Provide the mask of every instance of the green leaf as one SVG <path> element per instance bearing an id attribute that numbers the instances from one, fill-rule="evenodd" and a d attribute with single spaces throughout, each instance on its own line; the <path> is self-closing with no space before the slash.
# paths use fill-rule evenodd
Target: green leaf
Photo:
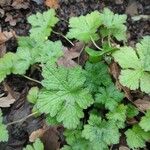
<path id="1" fill-rule="evenodd" d="M 81 68 L 78 67 L 74 68 L 67 68 L 59 67 L 57 68 L 48 64 L 43 68 L 42 76 L 43 74 L 44 80 L 42 81 L 42 85 L 47 89 L 43 89 L 39 94 L 39 97 L 37 101 L 37 108 L 41 111 L 39 112 L 44 112 L 48 114 L 52 117 L 56 116 L 58 122 L 63 122 L 64 126 L 68 128 L 76 128 L 80 121 L 80 118 L 83 118 L 84 114 L 83 113 L 83 109 L 85 109 L 90 106 L 93 102 L 92 96 L 90 95 L 88 89 L 84 88 L 83 87 L 85 81 L 85 77 Z"/>
<path id="2" fill-rule="evenodd" d="M 85 50 L 89 56 L 89 61 L 92 62 L 99 62 L 100 61 L 103 54 L 103 52 L 101 51 L 97 51 L 88 47 L 86 47 Z"/>
<path id="3" fill-rule="evenodd" d="M 6 77 L 8 75 L 12 72 L 11 71 L 13 65 L 14 53 L 9 52 L 7 53 L 2 57 L 4 58 L 0 58 L 0 82 L 2 82 Z"/>
<path id="4" fill-rule="evenodd" d="M 149 127 L 150 121 L 150 110 L 148 110 L 145 115 L 146 116 L 143 116 L 139 124 L 140 126 L 145 132 L 150 131 L 150 125 Z"/>
<path id="5" fill-rule="evenodd" d="M 108 145 L 115 144 L 119 143 L 119 139 L 120 135 L 118 128 L 115 125 L 108 121 L 102 120 L 101 117 L 96 116 L 98 115 L 91 114 L 87 125 L 84 125 L 84 129 L 82 133 L 82 136 L 89 140 L 93 143 L 93 147 L 97 147 L 97 150 L 99 150 L 108 149 Z"/>
<path id="6" fill-rule="evenodd" d="M 139 88 L 140 86 L 141 91 L 150 94 L 150 74 L 149 67 L 150 65 L 148 65 L 149 63 L 149 59 L 150 57 L 148 48 L 149 48 L 147 43 L 150 42 L 150 37 L 148 36 L 149 37 L 144 37 L 142 41 L 141 39 L 141 43 L 139 43 L 136 45 L 137 49 L 137 52 L 135 51 L 130 47 L 124 47 L 117 51 L 113 53 L 113 56 L 116 62 L 118 62 L 121 67 L 122 67 L 121 74 L 119 78 L 121 84 L 131 89 L 131 90 L 135 90 Z"/>
<path id="7" fill-rule="evenodd" d="M 106 115 L 109 120 L 110 121 L 114 123 L 115 123 L 118 128 L 124 128 L 126 119 L 127 108 L 128 107 L 122 104 L 121 105 L 117 105 L 119 106 L 117 107 L 111 112 L 111 111 L 108 113 Z"/>
<path id="8" fill-rule="evenodd" d="M 7 126 L 3 124 L 3 121 L 1 109 L 0 110 L 0 140 L 1 142 L 5 142 L 8 141 L 8 138 L 9 134 L 8 136 Z"/>
<path id="9" fill-rule="evenodd" d="M 104 27 L 101 28 L 100 31 L 103 37 L 109 36 L 107 37 L 111 36 L 115 37 L 118 41 L 125 40 L 126 38 L 126 29 L 127 29 L 125 25 L 123 24 L 126 23 L 127 16 L 125 15 L 121 15 L 115 14 L 110 10 L 108 8 L 104 8 L 103 12 L 100 15 L 101 21 L 104 26 Z"/>
<path id="10" fill-rule="evenodd" d="M 51 10 L 46 11 L 42 14 L 43 13 L 39 13 L 39 12 L 34 15 L 29 16 L 28 18 L 28 22 L 31 24 L 32 28 L 30 30 L 30 36 L 36 40 L 40 42 L 46 40 L 51 33 L 52 31 L 52 26 L 53 28 L 58 21 L 58 19 L 59 18 L 55 17 L 55 13 L 54 9 L 49 9 Z"/>
<path id="11" fill-rule="evenodd" d="M 92 143 L 84 138 L 83 138 L 81 134 L 82 132 L 82 130 L 81 129 L 78 129 L 74 130 L 66 130 L 64 133 L 64 134 L 66 138 L 67 144 L 69 145 L 65 145 L 62 149 L 61 147 L 61 150 L 86 150 L 84 149 L 89 150 L 97 150 L 95 149 L 94 149 Z"/>
<path id="12" fill-rule="evenodd" d="M 101 24 L 100 17 L 100 13 L 97 11 L 95 11 L 91 13 L 86 15 L 87 16 L 73 17 L 69 20 L 69 26 L 70 28 L 68 34 L 67 32 L 67 37 L 71 39 L 74 38 L 80 41 L 82 41 L 88 43 L 90 40 L 91 42 L 91 37 L 95 40 L 99 39 L 98 38 L 97 30 Z"/>
<path id="13" fill-rule="evenodd" d="M 126 105 L 128 106 L 127 109 L 127 116 L 128 118 L 132 118 L 138 115 L 139 113 L 138 109 L 133 105 L 131 104 Z"/>
<path id="14" fill-rule="evenodd" d="M 130 148 L 133 149 L 140 148 L 144 148 L 146 146 L 145 143 L 145 142 L 150 140 L 150 132 L 145 132 L 145 131 L 141 129 L 139 125 L 134 125 L 132 129 L 128 129 L 125 133 L 127 139 L 127 143 Z"/>
<path id="15" fill-rule="evenodd" d="M 39 88 L 37 87 L 32 87 L 29 91 L 27 97 L 28 101 L 33 104 L 35 104 L 36 103 L 38 98 Z"/>
<path id="16" fill-rule="evenodd" d="M 111 84 L 112 82 L 110 76 L 108 72 L 108 68 L 107 65 L 102 62 L 95 63 L 93 64 L 89 62 L 87 62 L 85 66 L 85 71 L 86 69 L 85 74 L 86 78 L 85 87 L 87 87 L 90 91 L 90 92 L 94 93 L 98 91 L 99 87 L 102 85 L 107 86 Z"/>
<path id="17" fill-rule="evenodd" d="M 54 42 L 50 41 L 46 41 L 42 43 L 41 43 L 36 51 L 35 51 L 36 53 L 34 57 L 35 58 L 35 62 L 45 63 L 49 62 L 53 63 L 57 63 L 56 62 L 60 56 L 61 57 L 63 54 L 63 49 L 62 51 L 63 47 L 61 41 L 56 41 Z"/>
<path id="18" fill-rule="evenodd" d="M 13 60 L 13 64 L 12 73 L 17 74 L 25 74 L 27 69 L 28 69 L 31 63 L 31 56 L 30 52 L 28 48 L 23 48 L 19 47 L 17 50 L 17 53 L 15 55 L 15 59 Z"/>
<path id="19" fill-rule="evenodd" d="M 44 146 L 42 142 L 41 143 L 40 139 L 36 139 L 36 140 L 33 144 L 33 146 L 29 145 L 25 146 L 27 147 L 22 149 L 24 150 L 44 150 Z"/>
<path id="20" fill-rule="evenodd" d="M 117 90 L 115 86 L 112 84 L 111 85 L 105 88 L 104 87 L 100 87 L 98 93 L 96 95 L 96 103 L 104 104 L 106 106 L 104 107 L 112 111 L 113 110 L 117 107 L 118 103 L 121 102 L 124 97 L 124 94 Z"/>
<path id="21" fill-rule="evenodd" d="M 150 60 L 149 62 L 150 56 L 150 43 L 149 45 L 150 41 L 150 36 L 147 36 L 143 37 L 143 38 L 140 43 L 137 43 L 136 48 L 137 46 L 137 51 L 139 55 L 140 59 L 141 60 L 143 65 L 142 65 L 145 71 L 150 71 Z"/>

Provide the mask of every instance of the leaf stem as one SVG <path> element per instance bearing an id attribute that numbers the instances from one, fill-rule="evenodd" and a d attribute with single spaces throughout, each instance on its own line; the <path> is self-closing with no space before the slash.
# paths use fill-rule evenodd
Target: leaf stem
<path id="1" fill-rule="evenodd" d="M 53 33 L 61 36 L 65 39 L 73 46 L 74 46 L 74 43 L 65 36 L 62 34 L 58 32 L 54 31 L 52 31 Z"/>
<path id="2" fill-rule="evenodd" d="M 6 126 L 9 126 L 15 124 L 20 123 L 24 121 L 38 113 L 39 112 L 35 112 L 33 113 L 32 113 L 25 117 L 19 120 L 14 121 L 6 124 Z"/>
<path id="3" fill-rule="evenodd" d="M 100 50 L 104 50 L 98 46 L 95 42 L 93 38 L 90 36 L 91 40 L 96 48 Z"/>
<path id="4" fill-rule="evenodd" d="M 43 84 L 41 82 L 35 79 L 29 77 L 25 75 L 22 75 L 23 77 L 31 81 L 35 82 L 39 84 Z"/>

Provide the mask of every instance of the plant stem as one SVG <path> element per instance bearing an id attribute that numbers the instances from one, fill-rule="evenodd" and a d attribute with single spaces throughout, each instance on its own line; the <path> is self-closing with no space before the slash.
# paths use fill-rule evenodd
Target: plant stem
<path id="1" fill-rule="evenodd" d="M 84 45 L 81 50 L 78 57 L 78 65 L 80 62 L 80 57 L 83 51 L 84 51 L 85 45 Z"/>
<path id="2" fill-rule="evenodd" d="M 95 42 L 91 36 L 90 35 L 91 40 L 96 48 L 100 50 L 104 50 L 98 46 Z"/>
<path id="3" fill-rule="evenodd" d="M 27 79 L 37 83 L 40 84 L 41 84 L 41 82 L 35 79 L 29 77 L 25 75 L 22 75 L 23 77 Z"/>
<path id="4" fill-rule="evenodd" d="M 61 36 L 65 39 L 73 46 L 75 45 L 70 41 L 72 40 L 70 40 L 65 36 L 62 34 L 55 31 L 52 31 L 53 33 Z"/>
<path id="5" fill-rule="evenodd" d="M 39 112 L 35 112 L 33 113 L 32 113 L 29 115 L 19 120 L 14 121 L 6 124 L 6 126 L 8 126 L 18 123 L 22 122 L 33 116 Z"/>

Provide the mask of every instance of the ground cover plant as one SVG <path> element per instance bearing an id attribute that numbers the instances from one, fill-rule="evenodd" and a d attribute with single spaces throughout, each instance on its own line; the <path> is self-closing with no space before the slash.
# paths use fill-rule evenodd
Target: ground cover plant
<path id="1" fill-rule="evenodd" d="M 121 15 L 113 13 L 110 9 L 104 8 L 102 12 L 94 11 L 86 15 L 77 17 L 71 17 L 69 21 L 69 30 L 65 37 L 69 42 L 72 39 L 82 42 L 84 46 L 82 52 L 88 57 L 85 64 L 68 67 L 60 65 L 59 66 L 58 59 L 64 55 L 63 51 L 64 47 L 61 41 L 53 41 L 49 40 L 49 36 L 51 36 L 54 27 L 59 20 L 56 16 L 55 11 L 51 9 L 42 13 L 37 13 L 28 17 L 28 22 L 31 24 L 30 35 L 23 37 L 18 37 L 18 47 L 16 53 L 10 52 L 6 53 L 0 60 L 0 82 L 4 81 L 7 76 L 11 74 L 19 75 L 25 77 L 38 83 L 39 87 L 32 87 L 28 93 L 27 98 L 33 107 L 32 114 L 37 117 L 44 113 L 47 126 L 62 125 L 64 128 L 64 134 L 66 142 L 61 148 L 61 150 L 81 150 L 85 149 L 90 150 L 103 150 L 108 149 L 114 145 L 117 145 L 120 141 L 121 136 L 125 135 L 127 146 L 131 149 L 144 148 L 150 139 L 150 128 L 149 124 L 150 120 L 150 111 L 144 112 L 140 110 L 130 101 L 126 102 L 126 94 L 123 87 L 125 87 L 131 90 L 138 90 L 146 95 L 150 95 L 150 36 L 145 36 L 133 47 L 126 45 L 127 38 L 126 33 L 127 28 L 125 24 L 126 22 L 127 16 L 123 14 Z M 9 137 L 8 136 L 7 126 L 3 122 L 3 116 L 0 110 L 0 141 L 7 141 Z M 112 62 L 116 62 L 120 68 L 120 73 L 117 81 L 121 88 L 119 89 L 116 85 L 114 76 L 110 74 L 110 65 Z M 37 81 L 26 76 L 27 71 L 37 66 L 41 73 L 42 81 Z M 45 148 L 38 138 L 33 145 L 27 145 L 25 150 L 42 150 Z M 140 121 L 128 125 L 128 119 L 132 119 L 139 115 L 140 117 Z"/>

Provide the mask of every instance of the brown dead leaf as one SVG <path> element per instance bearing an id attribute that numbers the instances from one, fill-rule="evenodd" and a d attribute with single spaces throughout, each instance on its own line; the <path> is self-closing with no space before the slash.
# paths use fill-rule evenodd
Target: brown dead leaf
<path id="1" fill-rule="evenodd" d="M 45 5 L 51 8 L 57 9 L 59 6 L 58 0 L 45 0 Z"/>
<path id="2" fill-rule="evenodd" d="M 71 59 L 77 58 L 80 54 L 79 52 L 75 52 L 71 51 L 73 52 L 69 51 L 65 46 L 63 50 L 64 52 L 64 56 L 60 58 L 57 62 L 57 63 L 59 66 L 72 67 L 76 66 L 78 64 L 76 62 Z"/>
<path id="3" fill-rule="evenodd" d="M 10 22 L 8 23 L 12 26 L 15 26 L 17 22 L 16 19 L 13 19 L 12 15 L 8 13 L 6 15 L 5 22 Z"/>
<path id="4" fill-rule="evenodd" d="M 134 105 L 135 103 L 136 107 L 140 108 L 138 109 L 143 112 L 149 109 L 150 109 L 150 101 L 142 99 L 137 99 L 139 100 L 134 101 Z"/>
<path id="5" fill-rule="evenodd" d="M 43 135 L 41 139 L 44 144 L 45 150 L 59 150 L 60 146 L 60 140 L 59 142 L 60 138 L 60 134 L 58 130 L 57 131 L 57 126 L 53 126 L 55 127 L 49 127 L 49 128 Z"/>
<path id="6" fill-rule="evenodd" d="M 39 129 L 35 131 L 33 131 L 29 137 L 29 141 L 32 142 L 34 142 L 37 138 L 41 138 L 47 129 L 45 127 L 40 129 Z"/>
<path id="7" fill-rule="evenodd" d="M 134 118 L 127 118 L 127 124 L 132 125 L 137 124 L 139 122 Z"/>
<path id="8" fill-rule="evenodd" d="M 7 31 L 3 31 L 5 32 L 0 32 L 0 45 L 4 43 L 10 39 L 11 38 L 15 36 L 15 32 L 13 31 L 8 31 L 10 32 Z"/>
<path id="9" fill-rule="evenodd" d="M 120 146 L 119 149 L 120 150 L 130 150 L 128 147 L 124 146 Z"/>
<path id="10" fill-rule="evenodd" d="M 114 79 L 118 80 L 118 79 L 120 72 L 119 68 L 116 62 L 112 62 L 109 67 L 109 70 L 112 75 L 113 75 Z"/>
<path id="11" fill-rule="evenodd" d="M 29 0 L 13 0 L 13 2 L 11 6 L 16 9 L 21 9 L 21 8 L 25 9 L 29 8 Z"/>
<path id="12" fill-rule="evenodd" d="M 9 92 L 8 95 L 5 97 L 1 97 L 0 100 L 0 107 L 11 107 L 9 106 L 15 102 L 15 100 Z"/>
<path id="13" fill-rule="evenodd" d="M 15 100 L 13 92 L 9 86 L 4 82 L 3 84 L 4 86 L 5 91 L 9 92 L 7 93 L 9 94 L 5 97 L 1 97 L 0 100 L 0 107 L 11 107 L 9 106 L 15 102 Z"/>

